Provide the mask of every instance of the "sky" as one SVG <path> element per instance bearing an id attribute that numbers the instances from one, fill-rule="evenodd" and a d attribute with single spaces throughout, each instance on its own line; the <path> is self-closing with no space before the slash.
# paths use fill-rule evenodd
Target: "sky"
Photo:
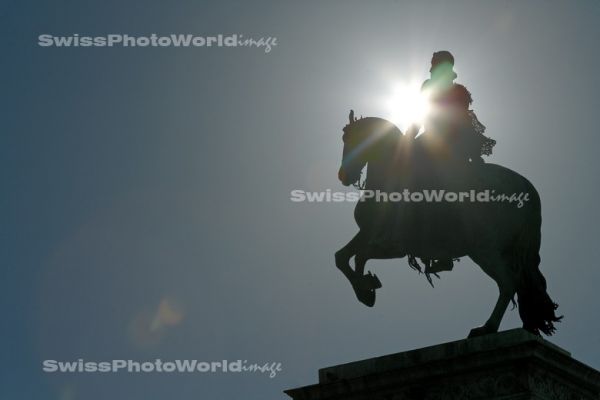
<path id="1" fill-rule="evenodd" d="M 358 303 L 348 283 L 334 265 L 332 255 L 356 233 L 352 203 L 291 203 L 291 190 L 347 190 L 336 180 L 342 149 L 341 135 L 350 107 L 359 115 L 387 117 L 383 105 L 397 82 L 420 82 L 427 78 L 431 53 L 444 49 L 454 53 L 458 80 L 473 93 L 475 111 L 497 143 L 490 161 L 516 170 L 534 183 L 542 198 L 542 269 L 550 292 L 565 317 L 552 341 L 592 367 L 600 368 L 600 345 L 597 286 L 600 282 L 598 196 L 598 123 L 600 3 L 593 1 L 332 1 L 322 2 L 262 1 L 71 1 L 41 2 L 6 0 L 0 1 L 1 87 L 0 174 L 3 194 L 0 198 L 0 397 L 16 399 L 183 399 L 284 398 L 283 389 L 316 383 L 318 368 L 465 338 L 470 329 L 486 321 L 498 295 L 494 282 L 466 258 L 432 288 L 402 260 L 370 261 L 366 268 L 378 274 L 383 284 L 374 309 Z M 283 370 L 273 378 L 257 373 L 158 374 L 43 373 L 42 360 L 150 360 L 159 359 L 280 361 Z M 277 45 L 268 53 L 256 48 L 62 48 L 37 46 L 40 34 L 75 35 L 192 33 L 197 35 L 230 34 L 277 38 Z M 508 311 L 500 329 L 520 327 L 517 310 Z"/>

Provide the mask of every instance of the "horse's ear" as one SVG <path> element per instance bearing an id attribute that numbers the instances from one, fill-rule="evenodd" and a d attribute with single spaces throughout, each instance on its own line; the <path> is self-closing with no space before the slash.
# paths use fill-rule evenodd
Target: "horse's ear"
<path id="1" fill-rule="evenodd" d="M 349 115 L 349 122 L 350 124 L 354 122 L 355 121 L 354 114 L 354 110 L 351 109 Z"/>

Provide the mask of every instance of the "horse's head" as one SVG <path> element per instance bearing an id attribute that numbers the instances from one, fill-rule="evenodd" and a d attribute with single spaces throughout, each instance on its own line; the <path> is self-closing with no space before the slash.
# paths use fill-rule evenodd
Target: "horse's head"
<path id="1" fill-rule="evenodd" d="M 353 110 L 350 110 L 349 123 L 343 129 L 344 133 L 342 137 L 344 144 L 342 162 L 338 173 L 338 177 L 342 184 L 346 186 L 356 183 L 360 179 L 362 170 L 368 162 L 381 155 L 381 144 L 385 143 L 384 138 L 390 138 L 392 133 L 396 139 L 401 132 L 390 122 L 380 118 L 370 117 L 355 119 Z"/>

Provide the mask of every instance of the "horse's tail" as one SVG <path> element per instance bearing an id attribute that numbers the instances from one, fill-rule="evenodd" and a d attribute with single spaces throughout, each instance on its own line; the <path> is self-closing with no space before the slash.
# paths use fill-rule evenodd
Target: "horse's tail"
<path id="1" fill-rule="evenodd" d="M 563 319 L 555 314 L 558 304 L 554 303 L 546 291 L 547 287 L 546 281 L 539 268 L 540 260 L 539 251 L 541 243 L 541 208 L 537 193 L 533 190 L 534 198 L 532 202 L 535 215 L 533 219 L 525 224 L 517 241 L 515 255 L 519 276 L 517 284 L 517 292 L 519 313 L 525 329 L 539 336 L 540 331 L 546 335 L 552 335 L 555 331 L 554 323 Z"/>

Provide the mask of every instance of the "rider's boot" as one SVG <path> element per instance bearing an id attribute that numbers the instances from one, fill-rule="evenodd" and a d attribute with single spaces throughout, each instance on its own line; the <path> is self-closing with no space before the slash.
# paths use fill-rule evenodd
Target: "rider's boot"
<path id="1" fill-rule="evenodd" d="M 433 261 L 426 272 L 431 273 L 437 273 L 445 271 L 451 271 L 453 268 L 453 261 L 450 257 L 449 259 L 445 259 L 437 260 Z"/>

